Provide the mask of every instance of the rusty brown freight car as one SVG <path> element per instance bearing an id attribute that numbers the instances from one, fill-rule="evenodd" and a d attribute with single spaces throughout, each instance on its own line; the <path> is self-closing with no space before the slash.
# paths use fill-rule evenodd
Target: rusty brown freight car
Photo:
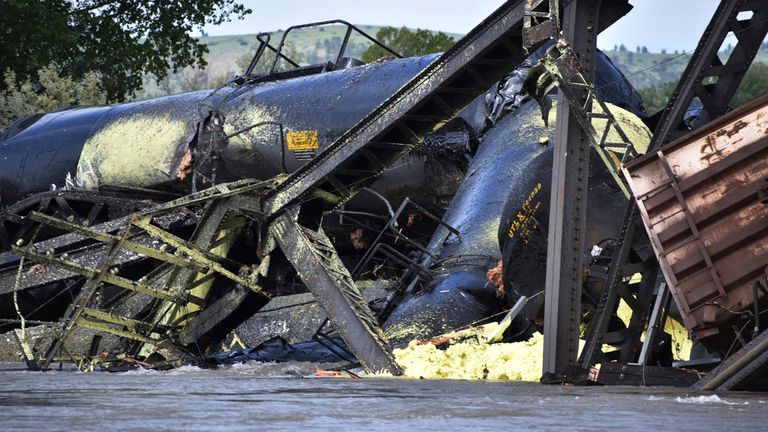
<path id="1" fill-rule="evenodd" d="M 645 156 L 624 167 L 624 174 L 636 199 L 648 234 L 685 325 L 709 346 L 722 352 L 731 349 L 734 339 L 749 340 L 752 305 L 755 301 L 753 290 L 756 280 L 765 283 L 765 270 L 768 265 L 768 205 L 764 202 L 768 175 L 768 95 L 721 118 L 651 154 Z"/>

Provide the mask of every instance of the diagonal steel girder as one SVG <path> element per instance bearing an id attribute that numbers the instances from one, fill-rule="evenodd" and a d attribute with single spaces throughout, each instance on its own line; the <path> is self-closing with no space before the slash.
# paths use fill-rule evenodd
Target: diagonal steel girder
<path id="1" fill-rule="evenodd" d="M 324 311 L 351 351 L 368 372 L 385 372 L 395 375 L 402 375 L 402 370 L 390 352 L 376 318 L 370 310 L 367 303 L 360 294 L 350 274 L 339 258 L 332 244 L 322 231 L 314 231 L 302 226 L 294 219 L 296 212 L 285 212 L 271 226 L 272 234 L 288 259 Z"/>
<path id="2" fill-rule="evenodd" d="M 656 128 L 651 148 L 657 148 L 676 139 L 690 131 L 683 126 L 683 119 L 692 101 L 697 97 L 704 108 L 693 128 L 703 125 L 727 112 L 731 101 L 768 32 L 768 2 L 756 0 L 722 0 L 702 36 Z M 733 34 L 737 41 L 728 59 L 723 63 L 720 50 L 728 34 Z M 741 17 L 751 14 L 749 18 Z"/>

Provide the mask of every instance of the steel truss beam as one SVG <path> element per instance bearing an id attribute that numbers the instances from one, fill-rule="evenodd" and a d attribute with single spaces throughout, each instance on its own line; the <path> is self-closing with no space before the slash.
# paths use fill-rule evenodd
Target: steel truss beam
<path id="1" fill-rule="evenodd" d="M 674 140 L 689 132 L 683 121 L 687 110 L 695 98 L 701 102 L 703 110 L 693 125 L 693 130 L 726 113 L 733 97 L 757 53 L 768 32 L 768 2 L 756 0 L 722 0 L 715 12 L 688 64 L 678 85 L 662 115 L 655 132 L 652 148 L 656 148 Z M 734 34 L 737 42 L 726 62 L 721 59 L 721 49 L 728 34 Z M 750 18 L 740 18 L 750 14 Z"/>
<path id="2" fill-rule="evenodd" d="M 348 271 L 339 258 L 333 245 L 322 231 L 314 231 L 300 225 L 295 219 L 297 212 L 286 212 L 272 225 L 273 235 L 284 253 L 308 288 L 314 295 L 318 304 L 326 311 L 331 322 L 347 344 L 350 350 L 367 371 L 376 372 L 385 372 L 395 375 L 401 375 L 402 371 L 389 350 L 378 322 L 361 295 Z"/>

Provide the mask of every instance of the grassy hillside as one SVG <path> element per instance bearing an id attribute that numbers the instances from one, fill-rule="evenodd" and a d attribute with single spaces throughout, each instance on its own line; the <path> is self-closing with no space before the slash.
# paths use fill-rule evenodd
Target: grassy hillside
<path id="1" fill-rule="evenodd" d="M 690 58 L 690 55 L 651 53 L 639 53 L 628 51 L 607 51 L 605 52 L 636 88 L 641 88 L 658 85 L 662 83 L 676 80 L 680 77 Z"/>
<path id="2" fill-rule="evenodd" d="M 187 69 L 171 74 L 169 78 L 158 84 L 150 77 L 145 78 L 145 88 L 139 98 L 146 98 L 217 86 L 241 73 L 252 57 L 258 45 L 256 34 L 203 37 L 200 40 L 209 46 L 209 52 L 207 56 L 208 66 L 202 70 Z M 637 89 L 657 88 L 666 83 L 677 81 L 681 75 L 690 58 L 690 54 L 641 52 L 617 49 L 605 52 L 623 72 Z M 286 50 L 302 64 L 317 64 L 334 60 L 342 41 L 346 27 L 339 25 L 333 25 L 307 29 L 295 30 L 289 33 Z M 370 46 L 370 42 L 361 36 L 352 36 L 345 55 L 359 59 L 363 52 Z M 768 63 L 768 43 L 761 46 L 756 61 Z M 374 37 L 381 26 L 358 25 L 359 28 Z M 272 33 L 271 42 L 276 47 L 284 33 L 283 29 Z M 731 51 L 726 50 L 721 53 L 721 59 L 726 60 Z M 461 34 L 448 34 L 455 39 L 461 38 Z"/>
<path id="3" fill-rule="evenodd" d="M 643 97 L 646 110 L 651 115 L 664 108 L 673 92 L 691 57 L 691 54 L 630 52 L 625 50 L 616 50 L 606 52 L 616 65 L 620 68 Z M 760 48 L 755 60 L 731 102 L 732 106 L 737 107 L 758 97 L 768 93 L 768 44 L 764 43 Z M 730 47 L 720 52 L 719 56 L 722 62 L 726 62 L 734 50 Z"/>
<path id="4" fill-rule="evenodd" d="M 641 53 L 630 51 L 612 51 L 606 51 L 606 53 L 628 78 L 633 85 L 638 89 L 657 86 L 664 83 L 678 80 L 682 74 L 690 58 L 690 54 L 662 53 Z M 757 56 L 756 62 L 768 63 L 768 44 L 762 44 Z M 725 62 L 732 52 L 732 48 L 721 52 L 720 58 Z"/>
<path id="5" fill-rule="evenodd" d="M 156 83 L 153 77 L 145 77 L 145 87 L 139 98 L 147 98 L 205 88 L 212 88 L 243 72 L 259 45 L 256 33 L 245 35 L 221 36 L 203 36 L 200 40 L 208 46 L 209 52 L 206 57 L 208 64 L 203 70 L 187 69 L 170 74 L 169 78 L 160 83 Z M 302 65 L 324 63 L 328 61 L 334 61 L 341 45 L 347 27 L 338 24 L 314 28 L 294 30 L 289 33 L 286 39 L 286 51 Z M 345 56 L 359 59 L 372 43 L 353 31 L 345 52 Z M 356 25 L 363 31 L 374 37 L 382 27 L 369 25 Z M 270 43 L 276 48 L 285 32 L 281 29 L 271 34 Z M 462 35 L 449 33 L 455 40 Z"/>

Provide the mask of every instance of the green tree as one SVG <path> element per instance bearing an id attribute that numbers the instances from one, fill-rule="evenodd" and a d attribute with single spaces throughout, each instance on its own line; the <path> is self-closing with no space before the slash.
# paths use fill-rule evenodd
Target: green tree
<path id="1" fill-rule="evenodd" d="M 39 82 L 33 84 L 30 80 L 19 81 L 15 73 L 10 70 L 6 70 L 3 82 L 5 89 L 0 91 L 0 129 L 8 126 L 17 119 L 33 113 L 52 111 L 66 106 L 78 104 L 83 105 L 95 105 L 104 104 L 107 100 L 106 95 L 101 89 L 96 74 L 91 72 L 85 74 L 83 78 L 77 81 L 65 76 L 60 76 L 57 70 L 52 64 L 35 72 Z"/>
<path id="2" fill-rule="evenodd" d="M 664 83 L 651 87 L 646 87 L 638 90 L 643 99 L 643 104 L 648 114 L 652 115 L 666 107 L 669 98 L 676 88 L 677 82 L 670 82 Z"/>
<path id="3" fill-rule="evenodd" d="M 376 38 L 395 51 L 406 57 L 444 51 L 453 45 L 456 42 L 451 37 L 441 32 L 434 33 L 427 30 L 419 29 L 412 31 L 405 27 L 398 29 L 391 27 L 383 27 L 376 34 Z M 362 54 L 362 59 L 366 64 L 384 57 L 390 56 L 391 54 L 377 45 L 372 45 Z"/>
<path id="4" fill-rule="evenodd" d="M 221 87 L 227 83 L 231 77 L 225 74 L 217 74 L 209 67 L 202 68 L 190 67 L 181 71 L 180 76 L 180 92 L 187 92 Z"/>
<path id="5" fill-rule="evenodd" d="M 768 95 L 768 64 L 761 62 L 757 62 L 752 64 L 744 78 L 744 79 L 736 93 L 731 104 L 734 107 L 738 107 L 761 96 Z"/>
<path id="6" fill-rule="evenodd" d="M 4 0 L 0 21 L 0 66 L 11 70 L 19 80 L 38 84 L 37 71 L 53 63 L 59 74 L 79 81 L 91 71 L 96 74 L 109 100 L 123 100 L 141 88 L 144 74 L 151 73 L 161 81 L 170 69 L 174 71 L 190 65 L 205 66 L 206 47 L 190 35 L 193 30 L 202 28 L 205 24 L 216 25 L 235 17 L 240 18 L 252 11 L 233 0 L 180 0 L 172 2 L 161 0 Z M 8 84 L 2 83 L 0 89 L 5 89 Z"/>

